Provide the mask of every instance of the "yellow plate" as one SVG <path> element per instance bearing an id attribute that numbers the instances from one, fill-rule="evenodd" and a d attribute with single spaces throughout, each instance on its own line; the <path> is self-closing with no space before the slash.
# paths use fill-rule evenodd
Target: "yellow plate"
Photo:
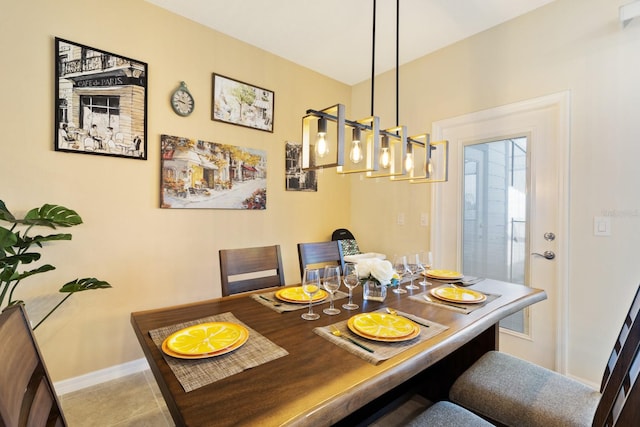
<path id="1" fill-rule="evenodd" d="M 297 303 L 309 303 L 309 296 L 303 292 L 301 285 L 300 287 L 295 287 L 285 288 L 276 292 L 275 294 L 276 298 L 286 302 Z M 321 289 L 313 296 L 312 302 L 317 302 L 321 301 L 327 298 L 328 295 L 327 292 Z"/>
<path id="2" fill-rule="evenodd" d="M 170 335 L 167 339 L 167 347 L 173 352 L 185 355 L 200 355 L 213 353 L 229 347 L 236 343 L 241 337 L 243 327 L 237 324 L 226 322 L 211 322 L 196 325 L 185 328 Z"/>
<path id="3" fill-rule="evenodd" d="M 162 345 L 162 351 L 166 354 L 173 357 L 177 358 L 186 359 L 201 359 L 213 357 L 218 356 L 229 353 L 237 349 L 243 345 L 247 340 L 249 336 L 248 330 L 240 325 L 238 325 L 242 330 L 240 337 L 234 344 L 228 347 L 215 352 L 202 354 L 198 355 L 188 355 L 182 354 L 175 352 L 168 348 L 167 343 L 168 339 L 165 340 Z"/>
<path id="4" fill-rule="evenodd" d="M 433 296 L 446 301 L 460 303 L 478 303 L 486 300 L 486 295 L 476 291 L 468 289 L 450 286 L 444 286 L 435 288 L 430 291 Z"/>
<path id="5" fill-rule="evenodd" d="M 353 316 L 353 325 L 358 331 L 370 336 L 380 338 L 399 338 L 407 336 L 414 332 L 416 325 L 408 319 L 398 316 L 388 314 L 373 312 L 375 313 L 364 313 Z"/>
<path id="6" fill-rule="evenodd" d="M 425 276 L 437 279 L 452 280 L 461 279 L 465 276 L 461 273 L 456 271 L 446 270 L 427 270 L 424 274 Z"/>
<path id="7" fill-rule="evenodd" d="M 385 342 L 397 342 L 410 340 L 416 337 L 420 334 L 420 328 L 416 325 L 409 321 L 405 319 L 405 320 L 413 325 L 413 329 L 408 335 L 397 337 L 383 337 L 371 335 L 366 333 L 359 330 L 355 327 L 354 323 L 358 316 L 363 316 L 361 315 L 352 316 L 349 320 L 347 324 L 350 330 L 356 334 L 364 338 L 371 340 Z"/>

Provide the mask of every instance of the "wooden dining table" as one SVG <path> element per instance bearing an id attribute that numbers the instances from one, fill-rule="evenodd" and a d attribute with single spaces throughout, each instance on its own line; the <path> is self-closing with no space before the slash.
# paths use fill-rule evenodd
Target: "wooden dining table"
<path id="1" fill-rule="evenodd" d="M 342 309 L 340 314 L 332 316 L 321 314 L 328 302 L 313 308 L 321 315 L 319 320 L 307 321 L 300 317 L 306 309 L 281 313 L 245 294 L 132 313 L 130 321 L 176 426 L 279 425 L 304 426 L 353 425 L 370 416 L 402 393 L 417 391 L 434 400 L 446 399 L 448 389 L 457 376 L 484 353 L 498 348 L 498 321 L 546 298 L 543 290 L 486 278 L 468 288 L 498 297 L 469 313 L 464 313 L 440 306 L 419 301 L 411 296 L 423 292 L 425 288 L 403 294 L 389 292 L 384 302 L 363 301 L 361 287 L 355 287 L 353 300 L 361 307 L 354 311 Z M 283 356 L 187 392 L 180 383 L 162 351 L 150 336 L 149 331 L 222 313 L 231 313 L 240 321 L 288 353 Z M 330 325 L 359 313 L 376 311 L 383 307 L 389 307 L 446 326 L 445 330 L 378 364 L 369 362 L 314 332 L 314 328 Z M 338 300 L 335 305 L 339 308 L 344 300 Z M 434 287 L 440 283 L 431 281 Z"/>

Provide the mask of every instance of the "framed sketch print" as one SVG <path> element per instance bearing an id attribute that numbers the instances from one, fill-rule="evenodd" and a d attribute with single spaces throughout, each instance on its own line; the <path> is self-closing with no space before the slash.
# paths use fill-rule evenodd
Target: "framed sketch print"
<path id="1" fill-rule="evenodd" d="M 55 150 L 60 151 L 121 157 L 147 160 L 147 67 L 146 63 L 55 37 L 55 139 Z"/>
<path id="2" fill-rule="evenodd" d="M 273 133 L 274 101 L 274 92 L 261 88 L 220 75 L 214 73 L 212 79 L 213 92 L 212 101 L 212 120 L 248 127 Z"/>
<path id="3" fill-rule="evenodd" d="M 302 144 L 293 142 L 286 142 L 285 149 L 285 183 L 286 191 L 317 191 L 317 181 L 316 170 L 302 170 Z"/>
<path id="4" fill-rule="evenodd" d="M 161 208 L 198 208 L 260 210 L 266 209 L 267 197 L 266 182 L 266 151 L 175 136 L 161 135 Z"/>

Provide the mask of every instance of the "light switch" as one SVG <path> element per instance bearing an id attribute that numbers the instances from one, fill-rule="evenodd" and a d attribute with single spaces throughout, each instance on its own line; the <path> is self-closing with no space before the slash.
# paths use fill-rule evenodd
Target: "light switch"
<path id="1" fill-rule="evenodd" d="M 405 223 L 405 214 L 403 213 L 398 213 L 397 218 L 397 224 L 400 225 L 404 225 Z"/>
<path id="2" fill-rule="evenodd" d="M 420 218 L 420 225 L 424 227 L 428 226 L 428 214 L 426 213 L 421 213 Z"/>
<path id="3" fill-rule="evenodd" d="M 607 217 L 596 216 L 594 219 L 594 236 L 611 236 L 611 218 Z"/>

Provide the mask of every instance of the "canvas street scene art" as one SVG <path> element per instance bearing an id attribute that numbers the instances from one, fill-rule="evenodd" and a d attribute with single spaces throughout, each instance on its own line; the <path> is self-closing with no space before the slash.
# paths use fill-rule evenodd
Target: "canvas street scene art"
<path id="1" fill-rule="evenodd" d="M 249 148 L 210 142 L 168 135 L 161 135 L 162 165 L 161 208 L 202 208 L 260 210 L 266 209 L 266 152 Z"/>

